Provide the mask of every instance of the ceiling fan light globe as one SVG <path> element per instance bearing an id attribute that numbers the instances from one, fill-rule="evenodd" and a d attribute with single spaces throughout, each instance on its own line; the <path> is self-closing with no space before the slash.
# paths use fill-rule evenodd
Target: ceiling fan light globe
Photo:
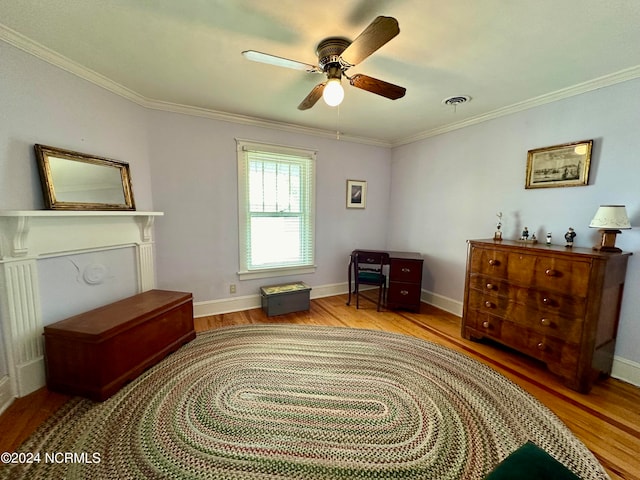
<path id="1" fill-rule="evenodd" d="M 339 79 L 329 79 L 323 91 L 323 98 L 327 105 L 332 106 L 336 106 L 340 104 L 343 100 L 344 96 L 344 91 Z"/>

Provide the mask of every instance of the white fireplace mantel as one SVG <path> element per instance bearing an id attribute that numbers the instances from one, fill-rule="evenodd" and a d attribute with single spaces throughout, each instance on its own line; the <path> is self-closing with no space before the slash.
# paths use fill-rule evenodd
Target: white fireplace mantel
<path id="1" fill-rule="evenodd" d="M 155 287 L 155 266 L 153 250 L 153 225 L 156 217 L 164 215 L 163 212 L 117 211 L 78 211 L 44 210 L 12 211 L 0 210 L 0 317 L 7 361 L 9 393 L 12 397 L 25 395 L 45 385 L 45 376 L 42 335 L 43 327 L 38 278 L 38 259 L 133 246 L 136 250 L 139 293 Z M 0 412 L 7 393 L 0 378 Z"/>
<path id="2" fill-rule="evenodd" d="M 162 216 L 163 212 L 111 211 L 68 211 L 44 210 L 22 211 L 0 211 L 0 261 L 12 258 L 59 255 L 75 251 L 149 242 L 151 238 L 151 230 L 155 216 Z"/>

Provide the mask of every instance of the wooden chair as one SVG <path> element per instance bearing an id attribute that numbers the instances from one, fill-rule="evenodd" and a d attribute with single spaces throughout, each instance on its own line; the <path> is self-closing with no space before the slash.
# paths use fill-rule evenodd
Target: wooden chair
<path id="1" fill-rule="evenodd" d="M 355 282 L 354 292 L 356 297 L 356 308 L 359 308 L 359 303 L 360 285 L 373 285 L 378 286 L 378 292 L 377 311 L 380 311 L 380 307 L 386 300 L 386 285 L 387 279 L 383 270 L 385 265 L 389 265 L 389 254 L 386 252 L 356 250 L 353 253 L 354 278 Z"/>

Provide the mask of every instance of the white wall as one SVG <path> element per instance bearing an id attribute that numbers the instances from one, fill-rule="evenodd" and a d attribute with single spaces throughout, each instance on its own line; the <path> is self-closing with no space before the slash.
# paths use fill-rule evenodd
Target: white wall
<path id="1" fill-rule="evenodd" d="M 44 208 L 33 144 L 40 143 L 116 159 L 130 164 L 136 203 L 139 210 L 150 210 L 152 206 L 150 169 L 148 151 L 146 111 L 133 103 L 19 50 L 0 40 L 0 210 L 27 210 Z M 48 319 L 54 318 L 61 304 L 72 302 L 77 294 L 72 287 L 73 280 L 63 271 L 53 273 L 47 270 L 49 280 L 58 282 L 54 296 L 58 299 L 53 312 L 43 305 L 43 316 Z M 94 305 L 107 303 L 113 300 L 114 289 L 107 283 L 93 289 L 91 294 Z M 0 380 L 7 372 L 3 342 L 0 341 Z M 47 298 L 50 292 L 45 290 L 44 294 Z"/>
<path id="2" fill-rule="evenodd" d="M 156 220 L 158 287 L 194 292 L 196 302 L 229 298 L 228 283 L 238 283 L 238 296 L 256 294 L 259 286 L 271 279 L 238 282 L 236 170 L 235 137 L 317 149 L 317 273 L 298 277 L 315 287 L 345 282 L 347 253 L 355 247 L 384 247 L 422 251 L 426 257 L 423 289 L 460 302 L 463 296 L 466 239 L 492 236 L 496 211 L 504 211 L 504 234 L 513 238 L 524 224 L 539 234 L 552 230 L 557 241 L 569 226 L 576 228 L 578 246 L 592 246 L 597 234 L 586 228 L 599 203 L 626 203 L 633 224 L 640 226 L 639 179 L 640 175 L 638 123 L 640 108 L 640 81 L 632 81 L 394 149 L 388 149 L 177 114 L 147 110 L 0 41 L 1 74 L 0 91 L 0 209 L 43 209 L 33 143 L 42 143 L 130 162 L 137 209 L 166 211 L 166 216 Z M 591 138 L 595 140 L 590 187 L 527 190 L 523 188 L 527 149 Z M 640 280 L 640 259 L 635 254 L 630 260 L 617 352 L 617 356 L 640 363 L 639 297 L 634 293 Z M 345 185 L 348 178 L 369 181 L 367 210 L 345 209 Z M 640 230 L 634 229 L 619 236 L 619 245 L 629 251 L 639 252 Z M 5 369 L 0 350 L 0 378 Z"/>
<path id="3" fill-rule="evenodd" d="M 130 296 L 137 293 L 139 281 L 136 268 L 137 262 L 135 247 L 130 246 L 120 248 L 47 258 L 38 261 L 38 276 L 41 305 L 47 305 L 42 314 L 42 325 L 46 326 L 69 317 Z"/>
<path id="4" fill-rule="evenodd" d="M 554 243 L 563 244 L 563 236 L 569 226 L 577 232 L 575 246 L 590 247 L 598 242 L 598 234 L 587 226 L 600 204 L 624 204 L 635 228 L 618 235 L 617 246 L 635 253 L 629 260 L 616 353 L 620 357 L 640 364 L 640 296 L 636 294 L 640 279 L 640 106 L 640 80 L 634 80 L 393 149 L 388 244 L 390 248 L 419 250 L 426 255 L 423 289 L 462 302 L 463 297 L 467 239 L 492 237 L 499 211 L 503 212 L 503 229 L 505 238 L 517 238 L 524 225 L 543 239 L 547 231 L 553 232 Z M 524 189 L 527 151 L 531 149 L 593 138 L 594 144 L 589 185 L 583 187 Z"/>
<path id="5" fill-rule="evenodd" d="M 355 247 L 384 247 L 389 193 L 390 149 L 357 144 L 146 109 L 0 41 L 2 64 L 0 98 L 0 210 L 44 209 L 33 145 L 39 143 L 112 158 L 130 163 L 136 209 L 165 211 L 166 215 L 155 221 L 158 287 L 193 292 L 197 302 L 229 298 L 229 283 L 237 283 L 237 295 L 256 295 L 260 285 L 290 280 L 286 277 L 239 282 L 236 275 L 238 268 L 237 185 L 235 137 L 317 149 L 316 228 L 316 273 L 297 277 L 312 286 L 344 283 L 346 279 L 347 254 Z M 78 283 L 73 270 L 55 267 L 59 264 L 69 267 L 65 260 L 44 260 L 42 282 L 58 281 L 55 287 L 43 286 L 42 297 L 48 303 L 57 302 L 49 307 L 43 303 L 43 316 L 48 324 L 66 312 L 78 313 L 60 306 L 77 296 Z M 366 210 L 346 210 L 346 179 L 368 180 L 368 206 Z M 98 287 L 105 292 L 104 303 L 114 300 L 113 295 L 123 295 L 109 282 L 89 290 L 92 303 Z M 0 341 L 0 377 L 6 373 L 4 353 Z M 152 180 L 156 199 L 152 203 Z M 119 262 L 109 262 L 115 270 Z"/>
<path id="6" fill-rule="evenodd" d="M 135 104 L 0 41 L 0 56 L 2 60 L 0 87 L 0 209 L 11 210 L 44 209 L 33 144 L 38 143 L 116 159 L 130 164 L 137 210 L 149 210 L 152 205 L 145 110 Z"/>
<path id="7" fill-rule="evenodd" d="M 317 150 L 316 176 L 316 273 L 294 277 L 312 286 L 346 283 L 346 272 L 349 252 L 355 248 L 380 248 L 385 246 L 389 191 L 390 149 L 218 121 L 211 119 L 151 111 L 149 115 L 150 146 L 155 209 L 166 212 L 164 217 L 156 222 L 157 267 L 159 288 L 193 291 L 195 302 L 230 298 L 229 283 L 238 284 L 235 296 L 258 295 L 260 286 L 292 280 L 286 277 L 239 281 L 236 274 L 239 268 L 238 239 L 236 138 L 240 138 Z M 346 209 L 346 179 L 366 180 L 368 184 L 367 208 L 363 210 Z"/>

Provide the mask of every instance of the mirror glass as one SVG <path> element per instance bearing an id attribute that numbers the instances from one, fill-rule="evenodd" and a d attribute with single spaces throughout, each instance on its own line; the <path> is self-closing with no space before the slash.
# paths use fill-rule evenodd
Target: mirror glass
<path id="1" fill-rule="evenodd" d="M 134 210 L 134 205 L 128 164 L 113 160 L 40 145 L 35 145 L 36 153 L 46 206 L 51 209 L 57 209 L 80 210 L 85 209 L 108 210 Z"/>

